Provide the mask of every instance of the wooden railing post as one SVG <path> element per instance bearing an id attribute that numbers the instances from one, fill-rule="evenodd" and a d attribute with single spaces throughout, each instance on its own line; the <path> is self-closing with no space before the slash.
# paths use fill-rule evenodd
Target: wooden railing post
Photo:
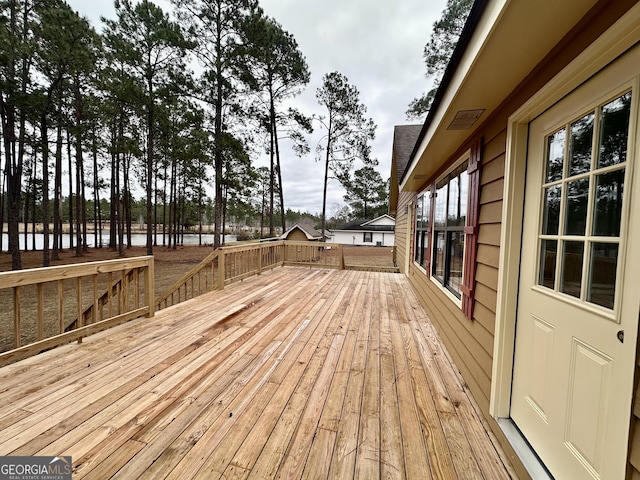
<path id="1" fill-rule="evenodd" d="M 224 251 L 220 250 L 218 257 L 218 289 L 223 290 L 225 282 L 225 256 L 226 256 Z"/>
<path id="2" fill-rule="evenodd" d="M 344 249 L 342 244 L 339 244 L 339 269 L 341 270 L 345 270 Z"/>

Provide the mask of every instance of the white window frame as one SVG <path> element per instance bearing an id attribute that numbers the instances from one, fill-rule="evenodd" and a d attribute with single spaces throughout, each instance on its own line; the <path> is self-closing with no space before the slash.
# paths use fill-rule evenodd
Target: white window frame
<path id="1" fill-rule="evenodd" d="M 415 215 L 412 219 L 414 230 L 412 241 L 413 250 L 412 257 L 414 265 L 426 274 L 427 274 L 427 269 L 416 260 L 416 252 L 418 232 L 423 232 L 425 229 L 418 230 L 417 224 L 418 206 L 418 200 L 426 198 L 429 204 L 429 222 L 431 222 L 431 185 L 417 194 L 415 205 Z M 425 237 L 428 243 L 431 241 L 430 235 Z M 432 225 L 429 225 L 426 230 L 432 229 Z M 431 248 L 427 254 L 431 256 Z M 421 216 L 424 212 L 424 208 L 421 212 Z M 429 257 L 429 265 L 431 261 Z"/>
<path id="2" fill-rule="evenodd" d="M 433 283 L 438 288 L 453 302 L 460 308 L 462 308 L 462 295 L 459 297 L 436 276 L 433 274 L 435 266 L 434 260 L 436 252 L 435 248 L 436 244 L 436 232 L 442 230 L 437 230 L 435 226 L 435 204 L 437 198 L 432 203 L 432 208 L 434 211 L 432 217 L 434 220 L 431 229 L 431 255 L 430 270 L 428 273 L 430 279 Z M 435 182 L 436 185 L 447 177 L 464 163 L 467 162 L 467 171 L 468 169 L 468 163 L 471 158 L 471 150 L 469 149 L 444 173 L 437 178 Z M 466 226 L 469 213 L 469 187 L 467 184 L 467 200 L 465 220 L 465 225 L 461 228 L 464 236 L 464 226 Z M 468 250 L 465 245 L 462 258 L 462 266 L 461 279 L 464 279 L 464 269 L 465 261 Z M 467 182 L 469 177 L 467 175 Z M 437 188 L 435 194 L 437 194 Z"/>

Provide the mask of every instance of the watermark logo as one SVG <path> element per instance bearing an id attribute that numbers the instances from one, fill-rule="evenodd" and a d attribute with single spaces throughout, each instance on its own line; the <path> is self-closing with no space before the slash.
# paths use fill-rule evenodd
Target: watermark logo
<path id="1" fill-rule="evenodd" d="M 72 460 L 71 456 L 63 456 L 59 457 L 47 456 L 0 456 L 0 480 L 72 480 Z"/>

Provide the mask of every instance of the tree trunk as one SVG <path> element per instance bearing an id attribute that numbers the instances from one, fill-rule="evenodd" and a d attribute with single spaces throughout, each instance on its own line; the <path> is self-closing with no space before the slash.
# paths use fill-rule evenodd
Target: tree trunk
<path id="1" fill-rule="evenodd" d="M 44 239 L 43 248 L 43 267 L 48 267 L 50 264 L 49 239 L 49 199 L 48 158 L 48 133 L 47 112 L 48 108 L 45 108 L 41 115 L 40 124 L 42 147 L 43 176 L 42 183 L 42 190 L 43 228 Z"/>
<path id="2" fill-rule="evenodd" d="M 25 250 L 28 250 L 28 236 L 29 232 L 28 228 L 29 220 L 29 210 L 30 200 L 32 196 L 35 192 L 34 173 L 35 167 L 30 169 L 28 175 L 26 179 L 27 190 L 24 196 L 23 230 Z M 35 151 L 34 153 L 33 163 L 35 166 Z M 35 205 L 34 208 L 34 213 L 33 217 L 35 222 Z M 35 243 L 33 248 L 35 251 Z M 35 204 L 35 200 L 33 203 Z"/>
<path id="3" fill-rule="evenodd" d="M 220 239 L 222 215 L 222 186 L 223 164 L 223 153 L 221 145 L 222 136 L 223 91 L 222 87 L 224 80 L 223 74 L 222 53 L 222 30 L 220 12 L 218 11 L 216 30 L 216 73 L 215 77 L 216 85 L 215 110 L 215 126 L 214 133 L 215 153 L 214 157 L 215 171 L 215 198 L 214 221 L 214 250 L 221 246 Z"/>
<path id="4" fill-rule="evenodd" d="M 157 237 L 158 231 L 157 233 L 158 217 L 158 175 L 156 175 L 154 179 L 154 191 L 153 198 L 154 196 L 153 209 L 153 247 L 157 246 Z"/>
<path id="5" fill-rule="evenodd" d="M 162 236 L 163 240 L 162 242 L 163 246 L 166 246 L 167 222 L 167 178 L 168 180 L 167 173 L 167 168 L 169 162 L 165 161 L 164 166 L 163 191 L 163 205 L 162 218 L 163 222 L 162 231 Z"/>
<path id="6" fill-rule="evenodd" d="M 152 236 L 153 232 L 152 217 L 152 202 L 154 155 L 154 109 L 153 86 L 152 78 L 150 76 L 147 81 L 149 94 L 149 100 L 147 122 L 148 122 L 147 129 L 148 141 L 147 152 L 147 162 L 146 197 L 147 201 L 146 210 L 147 236 L 146 245 L 147 255 L 153 255 L 153 245 Z"/>
<path id="7" fill-rule="evenodd" d="M 82 209 L 83 201 L 82 184 L 84 183 L 82 173 L 83 156 L 82 149 L 82 104 L 81 95 L 77 84 L 74 89 L 75 101 L 76 129 L 75 127 L 76 173 L 76 201 L 75 205 L 76 219 L 76 232 L 77 238 L 75 252 L 76 256 L 82 256 L 83 252 L 82 223 Z"/>
<path id="8" fill-rule="evenodd" d="M 324 237 L 326 229 L 326 205 L 327 189 L 329 173 L 329 167 L 331 155 L 332 141 L 332 119 L 330 114 L 329 122 L 326 153 L 325 166 L 325 170 L 323 192 L 323 201 L 321 223 L 321 240 L 324 241 Z"/>
<path id="9" fill-rule="evenodd" d="M 117 195 L 116 184 L 116 176 L 117 172 L 116 168 L 117 160 L 117 154 L 114 149 L 111 155 L 111 170 L 110 193 L 110 209 L 109 232 L 110 235 L 109 240 L 109 247 L 114 250 L 116 249 L 116 221 L 117 217 L 116 208 L 117 203 L 116 200 Z"/>
<path id="10" fill-rule="evenodd" d="M 270 192 L 269 211 L 269 237 L 272 238 L 274 237 L 274 185 L 275 181 L 274 162 L 274 129 L 273 124 L 270 120 L 270 173 L 269 188 Z"/>
<path id="11" fill-rule="evenodd" d="M 131 159 L 132 155 L 128 154 L 126 157 L 126 161 L 124 165 L 124 193 L 123 197 L 124 199 L 123 203 L 124 217 L 126 224 L 127 248 L 132 248 L 132 197 L 130 189 L 130 173 Z"/>
<path id="12" fill-rule="evenodd" d="M 94 173 L 93 178 L 94 219 L 94 247 L 98 248 L 102 248 L 102 232 L 101 213 L 100 196 L 99 192 L 100 188 L 98 161 L 98 151 L 95 124 L 92 128 L 92 144 L 93 166 Z"/>
<path id="13" fill-rule="evenodd" d="M 54 228 L 53 235 L 53 243 L 52 260 L 59 260 L 59 249 L 62 248 L 62 231 L 61 208 L 62 182 L 62 125 L 59 111 L 56 141 L 55 165 L 54 178 L 54 191 L 53 214 L 53 224 Z"/>
<path id="14" fill-rule="evenodd" d="M 286 230 L 286 226 L 285 211 L 282 178 L 279 145 L 277 131 L 277 125 L 275 107 L 272 93 L 270 92 L 271 97 L 270 112 L 272 120 L 273 137 L 274 141 L 278 187 L 280 203 L 281 222 L 282 232 L 283 234 Z"/>
<path id="15" fill-rule="evenodd" d="M 69 229 L 69 249 L 70 251 L 74 250 L 75 241 L 74 236 L 74 203 L 78 199 L 74 199 L 73 184 L 74 171 L 73 168 L 73 159 L 71 149 L 72 142 L 70 129 L 67 129 L 67 147 L 68 169 L 68 211 L 69 219 L 68 223 Z"/>

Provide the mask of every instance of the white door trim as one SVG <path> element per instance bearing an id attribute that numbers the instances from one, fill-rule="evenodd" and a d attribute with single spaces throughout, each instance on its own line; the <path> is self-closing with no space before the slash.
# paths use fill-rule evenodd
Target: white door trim
<path id="1" fill-rule="evenodd" d="M 499 264 L 497 302 L 490 403 L 490 414 L 497 418 L 509 418 L 515 338 L 515 325 L 518 290 L 519 267 L 521 246 L 528 132 L 528 123 L 636 44 L 640 38 L 640 3 L 633 7 L 609 29 L 511 116 L 508 120 L 502 219 L 501 244 Z"/>

